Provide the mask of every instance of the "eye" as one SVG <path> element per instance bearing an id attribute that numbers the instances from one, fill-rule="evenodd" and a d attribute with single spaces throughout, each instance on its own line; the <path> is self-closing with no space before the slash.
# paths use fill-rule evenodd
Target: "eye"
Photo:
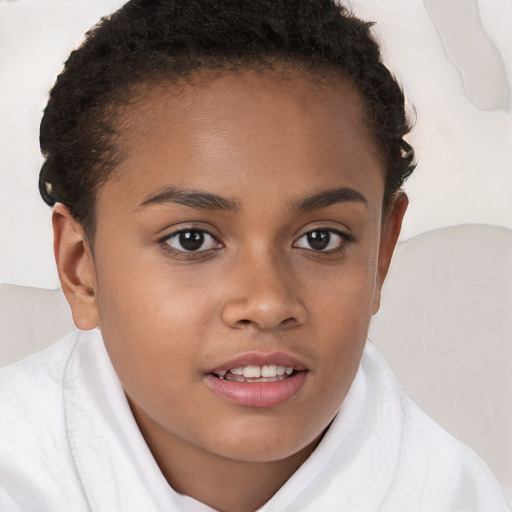
<path id="1" fill-rule="evenodd" d="M 329 229 L 316 229 L 311 231 L 310 231 L 300 237 L 294 244 L 295 247 L 317 251 L 334 251 L 342 248 L 347 241 L 348 237 L 345 235 L 337 231 Z"/>
<path id="2" fill-rule="evenodd" d="M 185 252 L 201 252 L 219 248 L 221 245 L 214 237 L 205 230 L 193 229 L 184 229 L 172 234 L 163 241 L 176 251 Z"/>

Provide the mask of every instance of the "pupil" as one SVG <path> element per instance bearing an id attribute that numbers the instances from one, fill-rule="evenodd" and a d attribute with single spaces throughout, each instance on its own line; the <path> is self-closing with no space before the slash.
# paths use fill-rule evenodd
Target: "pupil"
<path id="1" fill-rule="evenodd" d="M 325 249 L 328 245 L 330 241 L 330 232 L 323 230 L 319 230 L 317 231 L 313 231 L 307 234 L 308 242 L 312 249 L 319 250 Z"/>
<path id="2" fill-rule="evenodd" d="M 179 241 L 181 246 L 186 250 L 190 251 L 194 251 L 198 249 L 203 245 L 204 241 L 204 234 L 199 231 L 187 231 L 179 234 Z"/>

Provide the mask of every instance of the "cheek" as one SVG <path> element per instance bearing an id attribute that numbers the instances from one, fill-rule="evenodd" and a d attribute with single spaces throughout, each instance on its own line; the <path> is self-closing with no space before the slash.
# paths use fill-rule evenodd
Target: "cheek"
<path id="1" fill-rule="evenodd" d="M 348 253 L 344 262 L 340 265 L 334 267 L 324 266 L 316 266 L 314 273 L 304 271 L 302 279 L 306 286 L 310 304 L 324 319 L 325 324 L 334 326 L 341 323 L 367 323 L 371 315 L 373 300 L 376 289 L 377 263 L 377 244 L 366 242 L 361 244 Z"/>
<path id="2" fill-rule="evenodd" d="M 324 361 L 327 372 L 332 372 L 345 388 L 346 381 L 350 382 L 357 369 L 367 337 L 371 318 L 376 287 L 377 249 L 375 244 L 371 246 L 365 244 L 360 250 L 356 251 L 347 259 L 347 263 L 332 271 L 321 269 L 321 276 L 317 273 L 315 281 L 308 279 L 311 314 L 311 330 L 321 336 Z"/>
<path id="3" fill-rule="evenodd" d="M 127 389 L 137 386 L 158 387 L 162 376 L 169 376 L 170 367 L 176 375 L 185 368 L 193 368 L 192 364 L 208 326 L 215 313 L 209 289 L 187 279 L 180 279 L 169 273 L 168 266 L 141 260 L 135 256 L 125 256 L 122 261 L 110 258 L 97 264 L 98 284 L 97 298 L 100 326 L 107 349 L 118 374 Z"/>

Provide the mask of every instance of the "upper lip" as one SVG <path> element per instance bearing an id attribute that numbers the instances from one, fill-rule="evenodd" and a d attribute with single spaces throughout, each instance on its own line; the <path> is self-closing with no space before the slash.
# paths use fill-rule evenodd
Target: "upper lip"
<path id="1" fill-rule="evenodd" d="M 228 371 L 233 368 L 237 368 L 249 366 L 263 366 L 272 365 L 288 367 L 292 367 L 298 371 L 305 370 L 308 368 L 294 357 L 288 354 L 281 352 L 264 353 L 258 352 L 248 352 L 239 355 L 213 368 L 209 373 L 217 373 L 221 371 Z"/>

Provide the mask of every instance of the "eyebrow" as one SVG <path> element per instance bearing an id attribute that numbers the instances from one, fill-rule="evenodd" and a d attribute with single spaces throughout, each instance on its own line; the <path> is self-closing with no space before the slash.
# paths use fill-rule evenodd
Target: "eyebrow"
<path id="1" fill-rule="evenodd" d="M 184 205 L 189 207 L 210 210 L 217 210 L 236 213 L 240 208 L 239 203 L 235 200 L 222 197 L 215 194 L 189 189 L 184 189 L 172 186 L 160 190 L 146 197 L 137 209 L 154 204 L 163 204 L 172 203 Z M 349 187 L 338 187 L 323 190 L 319 192 L 294 201 L 290 202 L 290 209 L 300 213 L 307 212 L 312 210 L 325 208 L 334 204 L 345 202 L 357 202 L 367 205 L 367 200 L 364 195 L 356 190 Z"/>
<path id="2" fill-rule="evenodd" d="M 231 212 L 235 212 L 239 210 L 239 205 L 237 201 L 219 196 L 214 194 L 188 189 L 184 189 L 177 187 L 167 187 L 145 198 L 138 208 L 148 206 L 154 204 L 161 204 L 174 203 L 184 205 L 189 207 L 210 210 L 217 210 Z"/>
<path id="3" fill-rule="evenodd" d="M 317 193 L 305 197 L 291 203 L 291 209 L 298 212 L 306 212 L 327 207 L 338 203 L 349 202 L 356 202 L 361 203 L 367 206 L 368 202 L 364 195 L 352 188 L 348 187 L 338 187 L 323 190 Z"/>

